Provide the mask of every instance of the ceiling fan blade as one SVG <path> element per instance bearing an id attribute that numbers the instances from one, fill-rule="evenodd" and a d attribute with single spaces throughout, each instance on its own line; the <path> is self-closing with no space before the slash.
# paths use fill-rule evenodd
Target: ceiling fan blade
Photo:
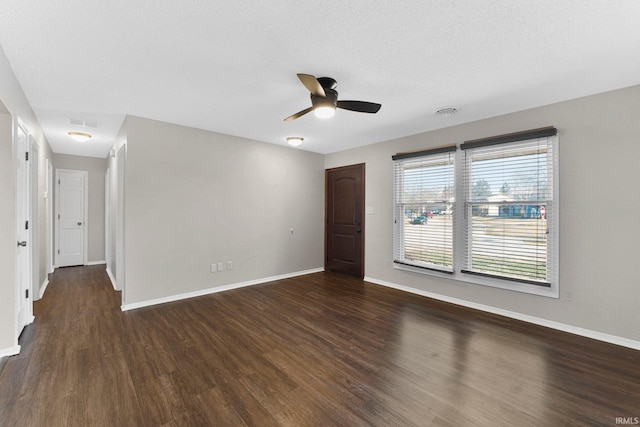
<path id="1" fill-rule="evenodd" d="M 314 76 L 306 74 L 296 74 L 305 87 L 313 94 L 317 96 L 326 97 L 325 91 L 319 81 Z"/>
<path id="2" fill-rule="evenodd" d="M 284 121 L 291 121 L 296 119 L 308 113 L 313 110 L 313 107 L 309 107 L 290 116 L 284 119 Z"/>
<path id="3" fill-rule="evenodd" d="M 369 113 L 376 113 L 381 109 L 381 104 L 361 101 L 346 100 L 342 101 L 338 101 L 336 106 L 339 108 L 358 112 Z"/>

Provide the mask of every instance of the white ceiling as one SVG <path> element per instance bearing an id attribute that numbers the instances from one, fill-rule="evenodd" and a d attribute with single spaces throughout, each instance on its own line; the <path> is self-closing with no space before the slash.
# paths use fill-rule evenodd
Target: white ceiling
<path id="1" fill-rule="evenodd" d="M 306 142 L 299 148 L 323 154 L 600 92 L 640 84 L 640 0 L 536 0 L 532 1 L 430 0 L 323 0 L 220 0 L 216 1 L 116 0 L 102 2 L 75 0 L 3 0 L 0 16 L 0 43 L 55 152 L 105 157 L 126 113 L 282 145 L 288 135 L 304 136 Z M 309 114 L 291 123 L 282 119 L 311 105 L 307 91 L 296 77 L 296 72 L 333 77 L 338 81 L 339 98 L 382 103 L 382 109 L 375 115 L 338 110 L 332 119 L 322 120 Z M 83 144 L 71 143 L 65 132 L 81 128 L 69 124 L 70 118 L 97 122 L 92 141 Z M 434 116 L 435 109 L 448 106 L 459 107 L 459 114 L 446 117 Z"/>

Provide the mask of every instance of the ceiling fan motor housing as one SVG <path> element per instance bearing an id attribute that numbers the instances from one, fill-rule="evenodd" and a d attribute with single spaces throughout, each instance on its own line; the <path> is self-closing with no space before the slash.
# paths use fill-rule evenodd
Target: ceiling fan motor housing
<path id="1" fill-rule="evenodd" d="M 317 80 L 326 92 L 327 89 L 332 90 L 337 87 L 337 83 L 335 79 L 328 77 L 319 77 L 321 78 L 317 78 Z"/>
<path id="2" fill-rule="evenodd" d="M 312 105 L 314 107 L 327 106 L 331 107 L 335 109 L 337 104 L 338 94 L 334 89 L 324 88 L 326 97 L 322 97 L 317 95 L 310 94 Z"/>

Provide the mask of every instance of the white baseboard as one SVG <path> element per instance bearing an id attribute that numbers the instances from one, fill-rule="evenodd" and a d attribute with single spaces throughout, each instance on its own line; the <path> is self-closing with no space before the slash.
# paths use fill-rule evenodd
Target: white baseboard
<path id="1" fill-rule="evenodd" d="M 532 316 L 495 307 L 459 299 L 389 282 L 369 277 L 364 277 L 365 281 L 419 295 L 438 300 L 474 309 L 511 318 L 546 327 L 597 340 L 630 348 L 640 350 L 640 341 L 633 340 L 596 331 L 586 329 L 558 322 Z"/>
<path id="2" fill-rule="evenodd" d="M 107 264 L 106 271 L 106 272 L 110 280 L 115 291 L 119 290 L 117 289 L 115 277 L 113 275 L 108 265 Z"/>
<path id="3" fill-rule="evenodd" d="M 40 288 L 39 299 L 42 299 L 49 283 L 49 281 L 48 276 L 41 285 Z"/>
<path id="4" fill-rule="evenodd" d="M 21 349 L 20 345 L 16 345 L 16 346 L 3 349 L 0 349 L 0 357 L 11 356 L 19 354 Z"/>
<path id="5" fill-rule="evenodd" d="M 91 261 L 86 263 L 85 265 L 89 266 L 96 265 L 106 264 L 106 261 L 104 260 L 100 260 L 102 261 Z"/>
<path id="6" fill-rule="evenodd" d="M 317 268 L 308 270 L 290 273 L 242 282 L 190 292 L 151 300 L 128 304 L 123 304 L 120 310 L 125 311 L 181 300 L 231 290 L 270 282 L 324 271 L 324 268 Z"/>

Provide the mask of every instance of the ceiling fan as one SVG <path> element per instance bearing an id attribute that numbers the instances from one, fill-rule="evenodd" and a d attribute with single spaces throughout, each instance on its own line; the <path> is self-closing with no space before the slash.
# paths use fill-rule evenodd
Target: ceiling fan
<path id="1" fill-rule="evenodd" d="M 381 107 L 381 104 L 362 101 L 344 100 L 346 101 L 338 100 L 338 93 L 335 89 L 338 83 L 332 78 L 328 77 L 323 77 L 317 78 L 311 75 L 305 74 L 296 74 L 302 83 L 310 92 L 312 106 L 296 113 L 284 119 L 284 121 L 292 121 L 312 111 L 317 117 L 324 118 L 333 116 L 336 108 L 365 113 L 377 113 Z"/>

